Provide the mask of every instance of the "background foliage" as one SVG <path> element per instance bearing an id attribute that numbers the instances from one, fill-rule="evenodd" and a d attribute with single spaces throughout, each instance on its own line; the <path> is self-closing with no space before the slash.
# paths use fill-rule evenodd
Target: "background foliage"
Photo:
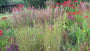
<path id="1" fill-rule="evenodd" d="M 47 0 L 23 0 L 26 5 L 31 4 L 31 6 L 38 7 L 44 7 L 45 6 L 44 2 Z"/>
<path id="2" fill-rule="evenodd" d="M 0 0 L 0 8 L 2 5 L 6 5 L 6 2 L 9 0 Z"/>

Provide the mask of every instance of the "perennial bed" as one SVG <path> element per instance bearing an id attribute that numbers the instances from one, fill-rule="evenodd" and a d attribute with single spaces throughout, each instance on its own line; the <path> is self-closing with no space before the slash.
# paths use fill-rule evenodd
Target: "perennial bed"
<path id="1" fill-rule="evenodd" d="M 72 1 L 68 0 L 70 1 L 66 1 L 62 3 L 57 3 L 56 1 L 56 5 L 52 5 L 47 7 L 48 8 L 42 9 L 34 9 L 34 7 L 26 8 L 25 9 L 23 4 L 19 4 L 18 6 L 13 8 L 12 11 L 13 11 L 11 15 L 7 17 L 2 17 L 0 20 L 0 50 L 5 51 L 90 51 L 90 39 L 89 41 L 90 35 L 90 14 L 89 16 L 90 12 L 89 13 L 90 9 L 89 7 L 90 7 L 89 3 L 87 4 L 86 2 Z"/>

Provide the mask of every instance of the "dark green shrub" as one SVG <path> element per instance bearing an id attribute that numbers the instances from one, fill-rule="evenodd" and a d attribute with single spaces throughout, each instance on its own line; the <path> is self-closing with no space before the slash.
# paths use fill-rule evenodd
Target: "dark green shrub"
<path id="1" fill-rule="evenodd" d="M 36 7 L 34 8 L 43 7 L 45 6 L 44 2 L 47 0 L 23 0 L 26 5 L 31 4 L 29 5 Z"/>
<path id="2" fill-rule="evenodd" d="M 0 8 L 2 5 L 6 5 L 7 1 L 8 0 L 0 0 Z"/>
<path id="3" fill-rule="evenodd" d="M 54 2 L 63 3 L 65 1 L 69 1 L 67 0 L 53 0 Z M 79 0 L 77 1 L 82 1 L 89 2 L 90 0 Z M 76 0 L 72 0 L 70 1 L 74 1 Z"/>
<path id="4" fill-rule="evenodd" d="M 54 2 L 63 3 L 64 1 L 68 1 L 66 0 L 53 0 Z"/>

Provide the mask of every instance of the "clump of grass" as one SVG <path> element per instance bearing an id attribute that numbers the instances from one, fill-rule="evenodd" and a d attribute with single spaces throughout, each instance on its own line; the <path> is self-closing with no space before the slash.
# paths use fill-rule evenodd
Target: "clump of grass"
<path id="1" fill-rule="evenodd" d="M 28 27 L 22 27 L 24 28 L 20 27 L 22 28 L 18 27 L 21 29 L 17 29 L 16 32 L 16 36 L 18 44 L 20 48 L 20 51 L 35 51 L 33 50 L 42 51 L 59 51 L 60 43 L 61 35 L 60 31 L 61 33 L 61 27 L 60 29 L 61 24 L 54 23 L 57 25 L 48 25 L 46 22 L 44 26 L 42 24 L 38 26 L 39 25 L 36 25 L 32 28 L 31 28 L 27 26 Z"/>

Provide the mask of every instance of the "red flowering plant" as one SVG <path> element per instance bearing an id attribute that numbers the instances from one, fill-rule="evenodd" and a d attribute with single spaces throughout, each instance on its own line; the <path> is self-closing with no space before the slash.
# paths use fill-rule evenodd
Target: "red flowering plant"
<path id="1" fill-rule="evenodd" d="M 3 31 L 4 30 L 9 26 L 7 17 L 2 17 L 0 23 L 0 27 Z"/>
<path id="2" fill-rule="evenodd" d="M 86 27 L 90 29 L 90 24 Z"/>
<path id="3" fill-rule="evenodd" d="M 85 16 L 85 18 L 88 18 L 88 16 Z"/>
<path id="4" fill-rule="evenodd" d="M 13 9 L 12 7 L 12 12 L 15 13 L 17 13 L 23 10 L 20 6 L 20 8 L 14 7 Z"/>
<path id="5" fill-rule="evenodd" d="M 19 4 L 17 5 L 19 8 L 23 8 L 25 6 L 23 4 Z"/>
<path id="6" fill-rule="evenodd" d="M 16 7 L 14 7 L 13 9 L 12 7 L 12 12 L 18 12 L 20 10 Z"/>
<path id="7" fill-rule="evenodd" d="M 60 3 L 56 2 L 57 5 L 60 5 Z"/>
<path id="8" fill-rule="evenodd" d="M 2 30 L 0 30 L 0 35 L 4 35 L 2 33 Z"/>
<path id="9" fill-rule="evenodd" d="M 55 5 L 54 5 L 50 5 L 54 8 L 58 7 Z"/>
<path id="10" fill-rule="evenodd" d="M 69 20 L 74 20 L 74 15 L 73 17 L 72 13 L 66 13 L 69 15 L 67 16 Z"/>
<path id="11" fill-rule="evenodd" d="M 73 7 L 74 9 L 75 5 L 71 3 L 73 2 L 70 0 L 69 1 L 65 1 L 61 4 L 66 10 L 67 12 L 72 11 L 72 8 L 74 11 Z M 68 9 L 66 9 L 66 8 L 67 8 Z"/>
<path id="12" fill-rule="evenodd" d="M 68 6 L 70 7 L 74 7 L 74 3 L 73 5 L 69 4 Z"/>
<path id="13" fill-rule="evenodd" d="M 68 0 L 70 1 L 65 1 L 61 4 L 65 7 L 69 5 L 67 4 L 69 4 L 73 1 Z"/>
<path id="14" fill-rule="evenodd" d="M 2 17 L 2 19 L 7 19 L 7 17 Z"/>
<path id="15" fill-rule="evenodd" d="M 24 6 L 23 4 L 18 4 L 17 7 L 13 7 L 11 10 L 13 11 L 11 12 L 17 13 L 23 10 Z"/>
<path id="16" fill-rule="evenodd" d="M 27 8 L 28 10 L 33 9 L 34 9 L 33 5 L 32 7 Z"/>
<path id="17" fill-rule="evenodd" d="M 72 2 L 77 3 L 79 1 L 74 1 Z"/>

